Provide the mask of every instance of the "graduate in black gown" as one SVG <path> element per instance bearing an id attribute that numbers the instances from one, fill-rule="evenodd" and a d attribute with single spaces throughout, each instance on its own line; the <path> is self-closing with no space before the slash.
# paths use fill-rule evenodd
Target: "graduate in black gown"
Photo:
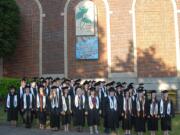
<path id="1" fill-rule="evenodd" d="M 148 107 L 147 118 L 148 124 L 147 122 L 148 126 L 148 129 L 151 133 L 151 135 L 156 135 L 157 130 L 158 132 L 158 127 L 159 111 L 159 103 L 156 96 L 156 92 L 157 91 L 153 90 L 151 92 L 151 98 L 148 103 Z"/>
<path id="2" fill-rule="evenodd" d="M 49 105 L 50 109 L 50 126 L 53 131 L 57 131 L 60 127 L 60 115 L 62 108 L 62 102 L 58 97 L 57 90 L 57 86 L 52 86 L 51 89 L 49 98 L 50 100 L 49 99 L 50 103 L 50 107 Z"/>
<path id="3" fill-rule="evenodd" d="M 23 115 L 23 113 L 21 109 L 21 105 L 23 98 L 23 94 L 25 93 L 26 79 L 27 78 L 22 78 L 21 81 L 21 85 L 19 89 L 18 90 L 18 106 L 20 115 L 23 121 L 24 124 L 25 121 Z"/>
<path id="4" fill-rule="evenodd" d="M 88 108 L 87 106 L 88 114 L 88 125 L 90 130 L 90 134 L 94 134 L 93 133 L 97 134 L 99 133 L 98 130 L 99 120 L 100 110 L 101 112 L 100 107 L 100 102 L 96 92 L 96 89 L 93 87 L 91 87 L 90 90 L 90 94 L 88 98 Z"/>
<path id="5" fill-rule="evenodd" d="M 40 129 L 45 129 L 46 125 L 46 117 L 47 103 L 47 97 L 44 92 L 44 87 L 45 86 L 41 85 L 39 87 L 39 92 L 36 97 L 36 108 L 38 116 L 39 121 L 39 125 Z"/>
<path id="6" fill-rule="evenodd" d="M 12 86 L 10 87 L 10 91 L 7 96 L 6 104 L 7 116 L 7 120 L 10 121 L 12 126 L 16 126 L 18 118 L 18 95 L 16 93 L 15 88 L 16 87 Z"/>
<path id="7" fill-rule="evenodd" d="M 161 93 L 163 93 L 162 100 L 161 98 L 160 104 L 160 108 L 161 124 L 161 130 L 162 130 L 164 135 L 169 135 L 169 131 L 173 130 L 172 129 L 172 125 L 171 120 L 174 116 L 175 115 L 174 110 L 172 99 L 171 101 L 168 96 L 168 92 L 169 91 L 165 90 Z"/>
<path id="8" fill-rule="evenodd" d="M 117 122 L 118 118 L 117 116 L 118 110 L 117 103 L 117 99 L 115 95 L 115 91 L 114 87 L 110 87 L 109 90 L 109 95 L 107 99 L 106 105 L 107 123 L 107 128 L 111 130 L 111 132 L 116 132 L 117 126 Z"/>
<path id="9" fill-rule="evenodd" d="M 124 90 L 123 107 L 123 111 L 122 115 L 123 117 L 123 122 L 122 127 L 125 132 L 125 135 L 129 135 L 131 134 L 132 124 L 132 100 L 130 96 L 129 89 L 127 88 L 128 89 Z"/>
<path id="10" fill-rule="evenodd" d="M 62 98 L 62 110 L 61 115 L 62 113 L 62 125 L 64 126 L 64 130 L 65 132 L 69 132 L 69 126 L 71 123 L 72 108 L 72 104 L 71 97 L 68 93 L 69 93 L 69 87 L 67 86 L 63 86 L 62 89 L 63 93 Z"/>
<path id="11" fill-rule="evenodd" d="M 118 105 L 118 117 L 117 126 L 120 127 L 122 126 L 122 122 L 123 118 L 122 114 L 123 112 L 123 97 L 124 99 L 123 94 L 123 87 L 121 83 L 119 81 L 116 86 L 116 93 Z"/>
<path id="12" fill-rule="evenodd" d="M 74 110 L 74 116 L 73 114 L 74 120 L 74 126 L 76 126 L 78 131 L 81 132 L 83 127 L 84 127 L 85 121 L 85 117 L 86 105 L 86 101 L 85 101 L 86 99 L 83 91 L 81 87 L 82 86 L 77 86 L 76 89 L 76 93 L 74 103 L 74 108 L 73 112 Z"/>
<path id="13" fill-rule="evenodd" d="M 30 92 L 30 86 L 28 83 L 25 88 L 25 93 L 23 95 L 21 105 L 21 109 L 23 113 L 24 123 L 25 121 L 25 127 L 27 128 L 31 128 L 33 120 L 33 116 L 32 118 L 34 107 L 34 98 L 32 94 Z"/>
<path id="14" fill-rule="evenodd" d="M 138 134 L 139 135 L 143 135 L 143 134 L 146 130 L 146 120 L 147 106 L 147 102 L 144 95 L 144 90 L 142 86 L 140 89 L 139 87 L 138 93 L 138 97 L 136 101 L 136 116 L 135 129 Z"/>

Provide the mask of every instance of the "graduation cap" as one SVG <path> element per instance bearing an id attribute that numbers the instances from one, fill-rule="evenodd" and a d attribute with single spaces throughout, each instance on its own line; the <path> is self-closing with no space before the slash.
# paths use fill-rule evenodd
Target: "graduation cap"
<path id="1" fill-rule="evenodd" d="M 57 86 L 52 86 L 51 89 L 57 89 Z"/>
<path id="2" fill-rule="evenodd" d="M 156 93 L 156 90 L 154 90 L 150 91 L 151 95 L 153 93 Z"/>
<path id="3" fill-rule="evenodd" d="M 110 87 L 109 90 L 109 92 L 115 92 L 115 88 L 114 87 Z"/>
<path id="4" fill-rule="evenodd" d="M 38 87 L 39 89 L 42 88 L 44 89 L 44 85 L 40 84 Z"/>
<path id="5" fill-rule="evenodd" d="M 25 89 L 28 88 L 30 88 L 30 84 L 26 84 Z"/>
<path id="6" fill-rule="evenodd" d="M 62 90 L 65 90 L 69 88 L 68 86 L 64 86 L 63 85 Z"/>
<path id="7" fill-rule="evenodd" d="M 57 81 L 59 81 L 61 79 L 58 77 L 54 79 Z"/>
<path id="8" fill-rule="evenodd" d="M 91 87 L 90 90 L 91 91 L 96 91 L 95 87 Z"/>
<path id="9" fill-rule="evenodd" d="M 162 92 L 163 94 L 168 93 L 168 90 L 163 90 Z"/>
<path id="10" fill-rule="evenodd" d="M 66 82 L 71 82 L 71 80 L 66 78 L 66 79 L 63 80 Z"/>
<path id="11" fill-rule="evenodd" d="M 88 82 L 87 80 L 82 84 L 85 85 L 89 84 L 89 80 Z"/>
<path id="12" fill-rule="evenodd" d="M 123 81 L 122 85 L 126 85 L 128 83 L 124 82 Z"/>
<path id="13" fill-rule="evenodd" d="M 99 81 L 95 83 L 94 86 L 96 86 L 100 85 L 101 82 Z"/>
<path id="14" fill-rule="evenodd" d="M 14 85 L 12 85 L 8 88 L 11 90 L 12 89 L 16 89 Z"/>
<path id="15" fill-rule="evenodd" d="M 123 86 L 119 81 L 116 86 L 116 88 L 119 87 L 123 87 Z"/>
<path id="16" fill-rule="evenodd" d="M 135 83 L 130 83 L 127 88 L 129 89 L 133 89 L 134 88 L 133 85 Z"/>
<path id="17" fill-rule="evenodd" d="M 76 79 L 75 82 L 79 82 L 80 84 L 81 80 L 82 79 Z"/>
<path id="18" fill-rule="evenodd" d="M 83 88 L 79 85 L 75 87 L 75 91 L 79 88 Z"/>
<path id="19" fill-rule="evenodd" d="M 106 86 L 110 86 L 114 85 L 115 81 L 112 81 L 108 83 L 107 82 Z"/>
<path id="20" fill-rule="evenodd" d="M 144 92 L 144 88 L 143 87 L 139 87 L 137 91 L 139 93 L 140 93 Z"/>

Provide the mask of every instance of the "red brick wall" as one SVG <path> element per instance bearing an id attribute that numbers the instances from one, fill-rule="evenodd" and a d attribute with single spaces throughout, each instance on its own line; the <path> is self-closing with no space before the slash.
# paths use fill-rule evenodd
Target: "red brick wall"
<path id="1" fill-rule="evenodd" d="M 107 77 L 107 49 L 106 36 L 107 38 L 106 31 L 106 17 L 105 12 L 106 14 L 104 3 L 100 0 L 94 0 L 95 3 L 98 9 L 98 27 L 99 47 L 99 59 L 97 60 L 76 60 L 75 53 L 75 10 L 74 10 L 76 5 L 77 5 L 80 0 L 72 0 L 69 5 L 68 8 L 68 52 L 68 76 L 74 78 L 80 77 L 85 78 L 92 78 L 97 77 L 95 78 L 102 77 Z"/>
<path id="2" fill-rule="evenodd" d="M 133 52 L 134 54 L 133 45 L 133 36 L 132 19 L 132 15 L 130 12 L 130 11 L 132 7 L 132 0 L 111 0 L 113 1 L 109 1 L 110 9 L 112 12 L 110 21 L 111 25 L 111 59 L 112 69 L 111 67 L 112 72 L 134 72 L 134 61 Z"/>
<path id="3" fill-rule="evenodd" d="M 175 34 L 174 15 L 172 1 L 170 0 L 146 1 L 142 0 L 138 0 L 136 4 L 136 24 L 138 56 L 138 76 L 141 77 L 172 77 L 177 75 L 176 66 L 176 45 Z"/>
<path id="4" fill-rule="evenodd" d="M 63 74 L 64 72 L 64 17 L 60 15 L 63 11 L 64 13 L 64 7 L 66 0 L 41 0 L 43 11 L 46 15 L 47 16 L 43 18 L 43 48 L 42 53 L 43 51 L 42 64 L 43 64 L 42 69 L 43 74 Z"/>
<path id="5" fill-rule="evenodd" d="M 39 10 L 36 3 L 32 0 L 16 0 L 20 8 L 21 14 L 21 19 L 22 21 L 20 34 L 20 38 L 18 42 L 17 48 L 14 55 L 10 56 L 10 58 L 4 59 L 4 76 L 11 76 L 15 77 L 28 76 L 37 76 L 39 73 L 38 74 L 39 68 L 38 62 L 39 58 Z"/>

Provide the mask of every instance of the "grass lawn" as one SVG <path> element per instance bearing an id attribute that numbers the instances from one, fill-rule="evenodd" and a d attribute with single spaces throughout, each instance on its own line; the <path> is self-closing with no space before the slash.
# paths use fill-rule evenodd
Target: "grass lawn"
<path id="1" fill-rule="evenodd" d="M 173 130 L 169 133 L 172 135 L 179 135 L 180 133 L 180 115 L 175 115 L 177 116 L 173 119 L 172 128 Z M 1 124 L 6 123 L 7 117 L 6 118 L 6 113 L 4 112 L 4 108 L 0 108 L 0 122 Z M 37 124 L 38 123 L 36 119 L 34 122 L 34 123 L 33 127 L 36 128 L 38 127 Z M 22 123 L 20 116 L 19 115 L 19 120 L 18 122 L 20 126 Z M 100 132 L 103 132 L 103 127 L 101 126 L 100 128 L 99 126 Z M 158 134 L 156 135 L 162 135 L 162 134 L 161 130 L 159 130 Z M 120 134 L 124 133 L 123 132 L 122 129 L 119 129 Z M 150 135 L 150 134 L 149 132 L 145 132 L 147 133 L 143 135 Z M 159 128 L 160 129 L 160 125 Z M 87 126 L 86 127 L 87 129 Z"/>

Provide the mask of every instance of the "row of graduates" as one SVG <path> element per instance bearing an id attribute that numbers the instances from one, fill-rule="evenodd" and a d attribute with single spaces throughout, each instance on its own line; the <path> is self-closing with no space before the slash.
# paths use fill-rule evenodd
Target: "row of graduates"
<path id="1" fill-rule="evenodd" d="M 160 101 L 157 100 L 156 91 L 151 91 L 151 97 L 152 98 L 148 99 L 142 83 L 135 91 L 132 83 L 126 86 L 126 83 L 114 82 L 106 83 L 103 81 L 94 82 L 96 81 L 85 81 L 81 86 L 81 79 L 76 80 L 62 79 L 57 78 L 52 81 L 48 78 L 42 81 L 37 85 L 35 80 L 31 82 L 31 86 L 27 84 L 25 79 L 22 79 L 20 88 L 16 94 L 14 86 L 11 88 L 7 98 L 6 106 L 8 114 L 8 120 L 15 124 L 18 118 L 18 113 L 19 111 L 27 128 L 31 127 L 33 116 L 38 116 L 39 121 L 41 130 L 45 128 L 48 114 L 50 118 L 50 125 L 53 130 L 58 130 L 60 127 L 60 121 L 61 121 L 65 131 L 68 132 L 69 130 L 69 125 L 72 119 L 79 132 L 81 131 L 85 124 L 85 120 L 87 117 L 87 122 L 90 130 L 90 134 L 94 133 L 98 134 L 98 127 L 101 115 L 103 119 L 103 125 L 106 133 L 110 133 L 112 131 L 116 131 L 121 125 L 126 135 L 130 135 L 133 127 L 138 134 L 143 134 L 146 130 L 146 123 L 148 129 L 152 135 L 155 135 L 158 128 L 158 121 L 161 120 L 161 128 L 164 132 L 164 135 L 168 135 L 168 133 L 171 129 L 171 119 L 174 115 L 173 103 L 168 97 L 168 91 L 163 91 L 162 97 Z"/>

